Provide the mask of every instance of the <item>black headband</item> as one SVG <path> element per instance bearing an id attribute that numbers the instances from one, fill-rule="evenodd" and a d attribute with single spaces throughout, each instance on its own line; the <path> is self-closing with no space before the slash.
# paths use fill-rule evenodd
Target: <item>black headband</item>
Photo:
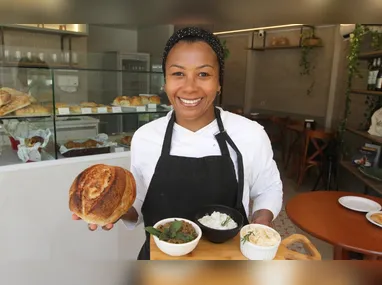
<path id="1" fill-rule="evenodd" d="M 224 66 L 224 50 L 222 45 L 220 41 L 217 36 L 212 33 L 200 28 L 194 27 L 189 27 L 178 30 L 168 40 L 164 50 L 162 62 L 162 69 L 165 77 L 166 75 L 165 66 L 168 54 L 178 41 L 190 39 L 195 40 L 202 41 L 208 44 L 214 51 L 217 57 L 219 65 L 219 82 L 220 86 L 223 86 Z"/>

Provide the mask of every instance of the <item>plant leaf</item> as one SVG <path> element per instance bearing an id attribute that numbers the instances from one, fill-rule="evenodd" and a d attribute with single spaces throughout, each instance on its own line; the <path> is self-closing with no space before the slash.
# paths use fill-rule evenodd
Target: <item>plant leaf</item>
<path id="1" fill-rule="evenodd" d="M 162 232 L 158 230 L 153 227 L 145 227 L 145 230 L 151 234 L 156 236 L 159 237 L 162 233 Z"/>
<path id="2" fill-rule="evenodd" d="M 178 232 L 176 235 L 176 239 L 177 239 L 181 240 L 185 242 L 189 242 L 193 240 L 194 238 L 193 236 L 189 234 L 185 234 L 181 232 Z"/>
<path id="3" fill-rule="evenodd" d="M 182 221 L 179 221 L 175 220 L 175 221 L 171 223 L 170 228 L 170 236 L 173 238 L 175 238 L 176 235 L 179 230 L 181 229 L 182 225 Z"/>
<path id="4" fill-rule="evenodd" d="M 167 241 L 171 238 L 169 230 L 166 231 L 165 229 L 164 233 L 163 231 L 159 237 L 160 240 Z"/>

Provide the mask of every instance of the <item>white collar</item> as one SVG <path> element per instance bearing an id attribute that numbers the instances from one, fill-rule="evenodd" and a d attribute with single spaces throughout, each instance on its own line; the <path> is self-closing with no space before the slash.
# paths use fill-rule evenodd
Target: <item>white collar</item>
<path id="1" fill-rule="evenodd" d="M 179 125 L 175 122 L 174 125 L 174 130 L 179 130 L 185 132 L 185 131 L 194 134 L 202 133 L 206 130 L 212 127 L 217 127 L 217 122 L 216 117 L 213 121 L 199 130 L 195 132 L 193 132 Z M 173 110 L 172 110 L 168 112 L 166 116 L 166 125 L 167 125 L 171 118 L 172 114 L 175 111 Z M 225 111 L 220 107 L 217 106 L 217 107 L 220 111 L 220 114 L 223 122 L 226 115 Z"/>

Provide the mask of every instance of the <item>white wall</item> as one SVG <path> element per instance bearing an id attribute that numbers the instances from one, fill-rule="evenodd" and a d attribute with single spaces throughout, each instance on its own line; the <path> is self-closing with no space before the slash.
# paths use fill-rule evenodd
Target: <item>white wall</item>
<path id="1" fill-rule="evenodd" d="M 116 28 L 112 28 L 99 26 L 89 25 L 88 48 L 88 52 L 94 52 L 117 51 L 133 52 L 137 51 L 137 31 L 133 30 L 120 29 Z"/>
<path id="2" fill-rule="evenodd" d="M 120 274 L 109 275 L 116 271 L 115 264 L 122 261 L 135 260 L 144 241 L 144 233 L 143 226 L 131 231 L 126 228 L 122 222 L 118 222 L 113 230 L 108 232 L 100 229 L 94 232 L 89 231 L 85 222 L 71 220 L 71 214 L 68 207 L 68 195 L 70 186 L 75 177 L 85 168 L 96 163 L 103 163 L 120 166 L 129 169 L 130 161 L 130 153 L 126 152 L 57 161 L 43 162 L 33 164 L 13 165 L 9 167 L 0 167 L 0 262 L 8 265 L 17 264 L 25 264 L 32 261 L 51 266 L 59 264 L 63 268 L 73 266 L 73 264 L 102 264 L 103 271 L 109 276 L 108 284 L 116 284 L 126 277 L 125 269 L 121 267 Z M 75 281 L 87 281 L 84 283 L 73 283 L 74 278 L 64 284 L 88 284 L 89 275 L 97 276 L 93 269 L 89 268 L 84 271 L 78 270 L 72 274 L 78 274 L 79 278 Z M 6 274 L 1 277 L 1 284 L 16 284 L 10 281 L 16 276 Z M 49 272 L 43 272 L 35 278 L 49 277 Z M 105 284 L 103 279 L 95 279 L 92 284 Z M 17 284 L 34 284 L 26 281 Z M 53 284 L 62 284 L 57 280 Z M 67 277 L 71 276 L 69 271 Z"/>
<path id="3" fill-rule="evenodd" d="M 150 53 L 151 57 L 151 62 L 157 64 L 161 64 L 161 61 L 164 48 L 168 40 L 174 32 L 174 25 L 160 25 L 156 26 L 138 29 L 138 41 L 137 48 L 139 52 Z"/>

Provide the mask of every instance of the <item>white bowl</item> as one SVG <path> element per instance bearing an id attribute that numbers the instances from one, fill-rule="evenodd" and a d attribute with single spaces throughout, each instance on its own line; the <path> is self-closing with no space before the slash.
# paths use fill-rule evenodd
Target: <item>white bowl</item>
<path id="1" fill-rule="evenodd" d="M 258 224 L 251 224 L 243 227 L 242 228 L 240 232 L 240 245 L 240 249 L 243 255 L 250 260 L 273 260 L 275 257 L 281 242 L 281 237 L 279 233 L 272 228 L 264 225 Z M 262 246 L 256 245 L 248 241 L 244 243 L 241 240 L 242 239 L 244 235 L 244 231 L 251 226 L 252 228 L 255 227 L 265 228 L 269 229 L 277 234 L 279 238 L 278 242 L 273 246 Z"/>
<path id="2" fill-rule="evenodd" d="M 154 236 L 153 237 L 155 243 L 160 250 L 166 254 L 170 256 L 181 256 L 186 255 L 194 250 L 199 242 L 202 235 L 202 232 L 199 226 L 193 222 L 189 220 L 181 218 L 169 218 L 161 220 L 154 225 L 154 228 L 156 228 L 160 225 L 162 225 L 175 220 L 179 220 L 184 221 L 189 223 L 193 226 L 195 230 L 198 235 L 197 238 L 190 242 L 181 244 L 175 244 L 169 243 L 165 241 L 160 240 L 158 237 Z"/>

